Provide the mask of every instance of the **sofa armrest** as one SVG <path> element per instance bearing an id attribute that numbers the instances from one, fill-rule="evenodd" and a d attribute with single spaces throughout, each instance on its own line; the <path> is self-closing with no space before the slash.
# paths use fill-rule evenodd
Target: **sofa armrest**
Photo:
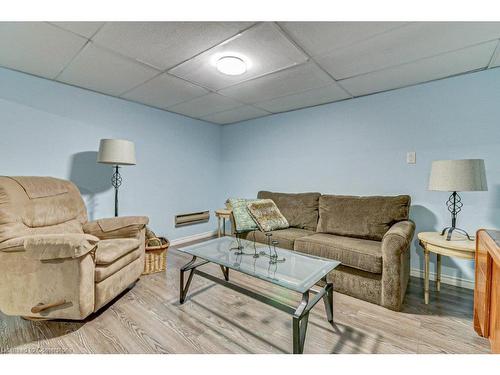
<path id="1" fill-rule="evenodd" d="M 84 232 L 95 236 L 101 239 L 126 238 L 133 238 L 138 236 L 148 223 L 149 221 L 148 217 L 142 216 L 129 216 L 127 217 L 120 217 L 101 219 L 85 223 L 83 227 Z"/>
<path id="2" fill-rule="evenodd" d="M 23 245 L 28 257 L 39 260 L 49 260 L 73 258 L 80 258 L 96 248 L 99 238 L 88 234 L 52 234 L 27 236 L 23 237 Z"/>
<path id="3" fill-rule="evenodd" d="M 410 268 L 410 255 L 409 250 L 415 229 L 415 224 L 409 220 L 394 223 L 384 236 L 382 240 L 382 276 L 381 305 L 387 308 L 398 311 L 401 309 L 408 281 Z"/>
<path id="4" fill-rule="evenodd" d="M 410 244 L 414 234 L 415 230 L 415 225 L 413 221 L 408 220 L 399 222 L 391 226 L 384 236 L 382 240 L 382 253 L 384 257 L 384 254 L 395 253 L 398 255 L 408 250 Z"/>

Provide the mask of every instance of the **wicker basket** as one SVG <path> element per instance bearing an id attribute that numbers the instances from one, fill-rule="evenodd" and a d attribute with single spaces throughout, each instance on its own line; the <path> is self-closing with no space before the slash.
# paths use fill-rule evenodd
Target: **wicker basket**
<path id="1" fill-rule="evenodd" d="M 167 262 L 166 261 L 167 250 L 169 246 L 169 242 L 166 238 L 160 237 L 158 238 L 154 238 L 146 239 L 144 273 L 143 271 L 143 275 L 145 275 L 165 271 Z M 148 246 L 148 243 L 154 240 L 158 240 L 162 241 L 160 246 Z"/>

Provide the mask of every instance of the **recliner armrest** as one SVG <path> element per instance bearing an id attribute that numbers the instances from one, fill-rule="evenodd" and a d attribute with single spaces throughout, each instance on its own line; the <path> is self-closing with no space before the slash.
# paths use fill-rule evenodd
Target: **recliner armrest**
<path id="1" fill-rule="evenodd" d="M 83 225 L 83 229 L 85 233 L 91 234 L 101 239 L 126 238 L 132 238 L 137 236 L 140 232 L 149 223 L 149 218 L 145 216 L 129 216 L 127 217 L 120 217 L 100 219 L 94 221 L 88 222 Z"/>
<path id="2" fill-rule="evenodd" d="M 382 241 L 382 254 L 390 252 L 390 253 L 397 252 L 400 254 L 404 252 L 408 249 L 414 234 L 415 229 L 415 225 L 413 221 L 408 220 L 398 222 L 391 226 L 389 230 L 384 234 Z"/>
<path id="3" fill-rule="evenodd" d="M 87 234 L 70 233 L 72 234 L 53 234 L 24 236 L 24 248 L 28 257 L 40 260 L 48 260 L 74 258 L 82 257 L 94 249 L 95 249 L 100 238 Z"/>

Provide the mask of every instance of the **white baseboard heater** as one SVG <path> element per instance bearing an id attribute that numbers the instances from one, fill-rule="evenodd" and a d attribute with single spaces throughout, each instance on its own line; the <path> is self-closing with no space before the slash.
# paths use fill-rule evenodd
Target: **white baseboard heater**
<path id="1" fill-rule="evenodd" d="M 196 212 L 176 215 L 175 218 L 175 225 L 176 227 L 195 224 L 206 222 L 208 222 L 210 217 L 210 212 L 208 211 L 202 211 L 200 212 Z"/>

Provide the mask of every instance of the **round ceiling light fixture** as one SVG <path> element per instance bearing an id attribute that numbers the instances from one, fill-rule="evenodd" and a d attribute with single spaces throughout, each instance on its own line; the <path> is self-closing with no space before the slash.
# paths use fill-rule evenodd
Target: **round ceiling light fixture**
<path id="1" fill-rule="evenodd" d="M 230 75 L 234 75 L 232 76 L 244 74 L 247 70 L 247 66 L 246 62 L 242 59 L 238 57 L 234 56 L 224 56 L 219 58 L 216 63 L 216 67 L 219 72 L 223 74 Z"/>

